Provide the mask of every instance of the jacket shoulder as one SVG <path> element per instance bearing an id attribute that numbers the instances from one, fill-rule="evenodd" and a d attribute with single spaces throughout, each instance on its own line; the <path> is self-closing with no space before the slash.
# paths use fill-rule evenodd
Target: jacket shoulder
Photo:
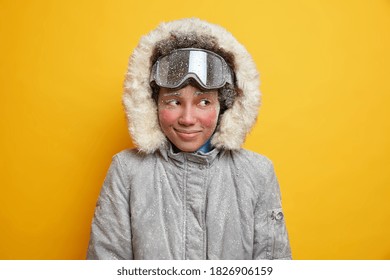
<path id="1" fill-rule="evenodd" d="M 119 152 L 115 154 L 112 158 L 112 165 L 118 166 L 119 165 L 121 169 L 127 173 L 133 173 L 133 171 L 138 171 L 142 169 L 141 167 L 151 162 L 155 157 L 154 153 L 150 154 L 148 154 L 141 152 L 138 149 L 135 148 L 131 149 L 126 149 Z"/>
<path id="2" fill-rule="evenodd" d="M 266 186 L 270 184 L 275 178 L 275 173 L 273 164 L 271 160 L 267 157 L 258 153 L 244 149 L 233 151 L 231 153 L 233 161 L 236 167 L 239 166 L 244 176 L 254 185 L 261 190 L 265 191 Z"/>
<path id="3" fill-rule="evenodd" d="M 257 172 L 264 173 L 264 175 L 269 172 L 273 170 L 273 162 L 267 157 L 263 155 L 249 150 L 244 149 L 240 149 L 231 152 L 233 159 L 240 162 L 246 166 L 250 167 L 255 168 Z"/>
<path id="4" fill-rule="evenodd" d="M 133 149 L 128 148 L 130 149 L 125 149 L 117 153 L 113 156 L 113 160 L 117 160 L 121 162 L 122 163 L 138 163 L 147 159 L 153 157 L 153 154 L 148 154 L 141 152 L 136 148 L 131 148 Z"/>

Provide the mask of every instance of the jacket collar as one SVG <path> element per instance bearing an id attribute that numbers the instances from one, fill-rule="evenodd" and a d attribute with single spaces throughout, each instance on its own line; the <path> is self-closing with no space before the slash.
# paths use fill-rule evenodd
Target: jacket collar
<path id="1" fill-rule="evenodd" d="M 175 152 L 171 143 L 168 140 L 166 144 L 159 148 L 159 151 L 163 157 L 167 161 L 173 161 L 176 163 L 182 164 L 187 161 L 195 163 L 202 165 L 206 165 L 208 166 L 212 164 L 219 154 L 220 154 L 221 150 L 217 148 L 215 148 L 210 151 L 206 153 L 199 151 L 191 153 L 185 152 Z"/>

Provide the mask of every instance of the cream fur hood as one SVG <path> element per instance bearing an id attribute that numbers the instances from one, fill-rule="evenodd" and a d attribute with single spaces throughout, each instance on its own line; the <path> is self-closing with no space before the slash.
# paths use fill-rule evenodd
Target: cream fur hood
<path id="1" fill-rule="evenodd" d="M 212 140 L 212 145 L 218 148 L 233 150 L 239 149 L 243 143 L 247 134 L 255 123 L 260 103 L 259 76 L 254 62 L 244 46 L 239 43 L 228 31 L 221 27 L 195 18 L 190 18 L 160 24 L 157 28 L 141 38 L 130 59 L 124 85 L 123 103 L 127 118 L 129 131 L 136 146 L 141 152 L 152 153 L 168 141 L 160 128 L 157 115 L 157 107 L 152 97 L 152 89 L 149 84 L 149 78 L 152 65 L 151 58 L 154 52 L 156 43 L 168 38 L 177 32 L 208 36 L 213 36 L 219 46 L 233 55 L 237 92 L 240 93 L 236 97 L 232 107 L 224 112 Z"/>

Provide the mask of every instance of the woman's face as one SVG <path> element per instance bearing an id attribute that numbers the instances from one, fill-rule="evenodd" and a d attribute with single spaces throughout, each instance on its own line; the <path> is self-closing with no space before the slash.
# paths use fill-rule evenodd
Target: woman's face
<path id="1" fill-rule="evenodd" d="M 170 141 L 180 150 L 186 152 L 193 152 L 199 149 L 211 136 L 216 128 L 219 112 L 218 92 L 216 90 L 210 91 L 203 91 L 191 85 L 179 89 L 174 89 L 160 88 L 158 99 L 158 116 L 160 125 L 163 132 Z"/>

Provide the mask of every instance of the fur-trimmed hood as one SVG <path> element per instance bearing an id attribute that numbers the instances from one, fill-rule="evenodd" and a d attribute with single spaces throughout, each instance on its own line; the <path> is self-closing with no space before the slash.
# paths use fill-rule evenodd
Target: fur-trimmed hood
<path id="1" fill-rule="evenodd" d="M 129 131 L 135 144 L 140 151 L 151 154 L 168 141 L 160 128 L 157 113 L 157 106 L 152 97 L 152 89 L 149 84 L 149 80 L 152 63 L 151 57 L 155 54 L 156 44 L 173 36 L 177 33 L 213 37 L 220 48 L 232 54 L 234 58 L 234 69 L 236 81 L 236 88 L 238 93 L 232 107 L 224 112 L 212 138 L 212 145 L 218 148 L 232 150 L 240 149 L 247 134 L 255 123 L 260 103 L 259 76 L 254 62 L 244 46 L 239 43 L 228 31 L 221 27 L 196 18 L 190 18 L 160 24 L 157 28 L 141 38 L 130 59 L 124 85 L 123 103 L 127 118 Z"/>

